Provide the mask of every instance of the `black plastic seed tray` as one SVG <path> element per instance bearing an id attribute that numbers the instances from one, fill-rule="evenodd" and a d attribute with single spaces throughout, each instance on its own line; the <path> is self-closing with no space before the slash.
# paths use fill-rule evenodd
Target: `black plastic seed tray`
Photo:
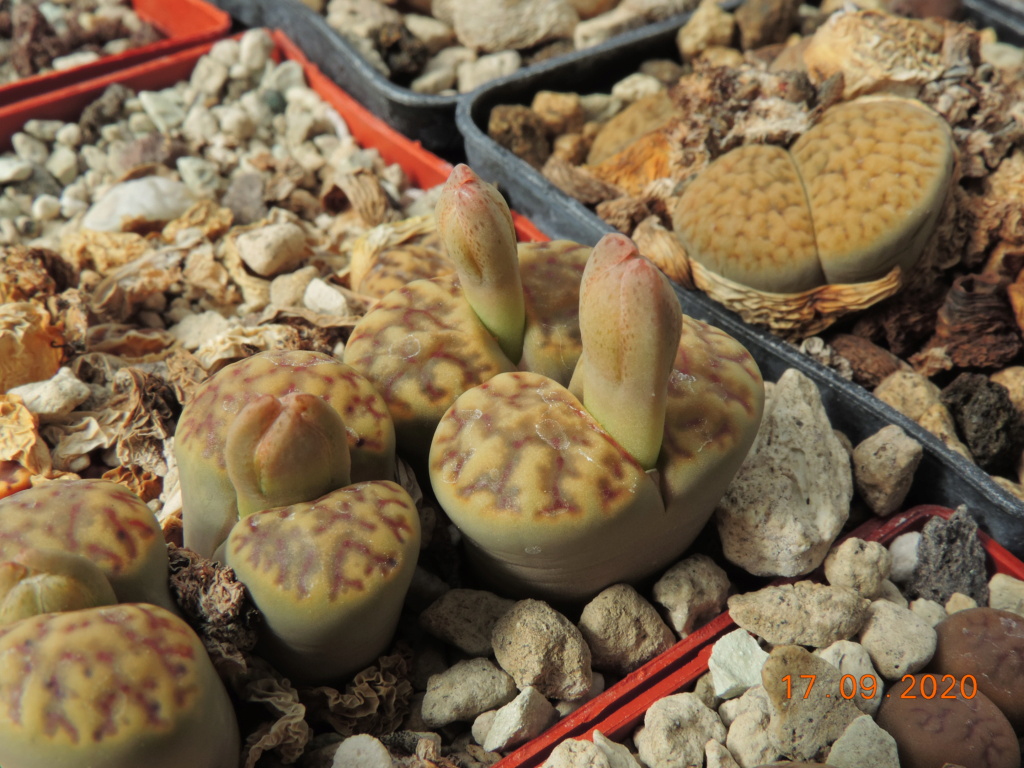
<path id="1" fill-rule="evenodd" d="M 926 448 L 908 503 L 940 504 L 952 507 L 965 503 L 994 538 L 1019 556 L 1024 556 L 1024 503 L 994 483 L 987 474 L 945 446 L 941 441 L 860 387 L 845 380 L 769 332 L 754 328 L 700 292 L 678 290 L 685 313 L 725 330 L 749 348 L 767 380 L 775 380 L 786 368 L 798 368 L 817 384 L 832 423 L 857 443 L 888 424 L 897 424 Z M 595 57 L 573 54 L 560 61 L 547 62 L 481 87 L 457 107 L 457 123 L 464 137 L 468 162 L 480 176 L 499 185 L 512 207 L 522 212 L 549 236 L 591 244 L 614 229 L 584 205 L 561 192 L 538 171 L 486 136 L 486 126 L 492 108 L 501 104 L 529 104 L 539 90 L 570 91 L 603 92 L 648 59 L 676 55 L 673 31 L 664 28 L 659 35 L 648 36 L 642 45 L 619 44 L 613 56 Z M 968 18 L 980 26 L 994 26 L 1002 40 L 1024 46 L 1024 0 L 965 0 Z"/>
<path id="2" fill-rule="evenodd" d="M 328 26 L 323 16 L 314 12 L 299 0 L 209 0 L 247 27 L 265 26 L 280 29 L 292 39 L 299 41 L 307 57 L 340 86 L 375 114 L 411 139 L 420 141 L 427 149 L 455 162 L 464 159 L 463 137 L 455 127 L 456 105 L 470 98 L 471 94 L 446 96 L 420 94 L 394 83 L 375 69 L 348 43 Z M 691 15 L 683 14 L 618 35 L 605 43 L 521 69 L 518 74 L 527 74 L 539 69 L 545 72 L 552 63 L 578 60 L 603 62 L 629 50 L 644 50 L 650 45 L 673 39 L 677 30 Z M 731 10 L 742 4 L 742 0 L 723 0 L 722 7 Z"/>

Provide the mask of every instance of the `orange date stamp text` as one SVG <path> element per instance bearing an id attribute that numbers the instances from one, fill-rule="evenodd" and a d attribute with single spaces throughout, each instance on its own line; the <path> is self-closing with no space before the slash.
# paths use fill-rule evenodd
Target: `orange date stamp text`
<path id="1" fill-rule="evenodd" d="M 920 675 L 908 674 L 904 675 L 900 682 L 911 680 L 911 685 L 897 696 L 904 699 L 953 699 L 958 698 L 971 699 L 977 694 L 977 681 L 973 675 L 968 674 L 959 678 L 949 674 L 938 676 L 929 673 Z M 866 674 L 859 677 L 845 673 L 840 679 L 839 690 L 836 695 L 844 699 L 849 700 L 859 697 L 871 699 L 882 686 L 876 675 Z M 786 686 L 785 698 L 795 698 L 810 699 L 817 675 L 807 674 L 794 676 L 787 674 L 780 679 Z M 825 697 L 832 697 L 832 692 L 824 692 Z M 820 688 L 817 695 L 821 695 Z"/>

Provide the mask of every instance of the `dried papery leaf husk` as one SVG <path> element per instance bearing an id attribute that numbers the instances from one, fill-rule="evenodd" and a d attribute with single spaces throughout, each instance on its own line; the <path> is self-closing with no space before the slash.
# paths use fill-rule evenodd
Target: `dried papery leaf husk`
<path id="1" fill-rule="evenodd" d="M 43 475 L 49 473 L 52 465 L 50 451 L 39 432 L 38 418 L 25 406 L 21 397 L 17 395 L 0 395 L 0 464 L 14 463 L 16 467 L 8 467 L 8 475 L 18 475 L 17 466 L 25 469 L 30 475 Z M 15 479 L 0 482 L 12 482 L 20 488 L 23 482 Z M 0 493 L 0 497 L 6 494 Z"/>
<path id="2" fill-rule="evenodd" d="M 61 251 L 76 268 L 92 268 L 105 275 L 109 270 L 137 260 L 153 247 L 153 243 L 148 239 L 138 234 L 129 232 L 112 232 L 81 229 L 63 238 L 61 245 Z"/>
<path id="3" fill-rule="evenodd" d="M 625 192 L 620 188 L 601 180 L 588 168 L 572 164 L 553 154 L 546 162 L 542 170 L 543 175 L 561 191 L 587 205 L 592 205 L 621 196 Z"/>
<path id="4" fill-rule="evenodd" d="M 233 328 L 201 345 L 194 353 L 194 357 L 207 372 L 212 375 L 228 364 L 263 351 L 293 349 L 301 349 L 301 340 L 298 331 L 290 326 L 279 324 L 271 324 L 250 328 Z"/>
<path id="5" fill-rule="evenodd" d="M 166 475 L 168 468 L 164 442 L 174 434 L 175 415 L 178 405 L 171 387 L 162 378 L 132 366 L 127 366 L 116 373 L 113 381 L 114 397 L 106 404 L 106 408 L 124 412 L 125 418 L 116 442 L 116 455 L 125 471 L 129 466 L 139 473 L 146 473 L 154 477 Z M 159 495 L 159 481 L 156 488 L 156 495 Z"/>
<path id="6" fill-rule="evenodd" d="M 1004 367 L 1019 354 L 1022 348 L 1021 332 L 1015 319 L 1005 280 L 995 275 L 971 274 L 959 277 L 954 281 L 938 314 L 935 333 L 922 350 L 909 359 L 916 369 L 929 375 L 936 373 L 934 350 L 942 350 L 942 367 L 952 366 L 963 368 L 995 369 Z"/>
<path id="7" fill-rule="evenodd" d="M 939 78 L 946 68 L 943 49 L 945 30 L 941 23 L 908 19 L 882 12 L 870 11 L 834 14 L 818 29 L 804 50 L 803 59 L 812 82 L 819 84 L 838 73 L 843 75 L 843 98 L 848 100 L 858 95 L 881 91 L 916 96 L 922 86 Z"/>
<path id="8" fill-rule="evenodd" d="M 427 279 L 455 272 L 454 266 L 445 253 L 436 229 L 434 215 L 426 215 L 380 224 L 362 235 L 351 245 L 349 282 L 353 290 L 365 295 L 380 298 L 416 279 Z"/>
<path id="9" fill-rule="evenodd" d="M 657 216 L 650 216 L 637 226 L 632 235 L 640 253 L 657 266 L 669 279 L 685 288 L 690 290 L 694 288 L 690 264 L 684 248 L 675 235 L 663 226 Z"/>
<path id="10" fill-rule="evenodd" d="M 413 690 L 409 660 L 400 652 L 380 656 L 374 664 L 357 673 L 343 691 L 325 686 L 299 689 L 300 696 L 307 708 L 311 722 L 326 722 L 336 732 L 343 736 L 365 733 L 379 737 L 398 730 L 410 707 Z"/>
<path id="11" fill-rule="evenodd" d="M 32 473 L 18 462 L 6 460 L 0 460 L 0 499 L 31 487 L 32 483 Z"/>
<path id="12" fill-rule="evenodd" d="M 15 302 L 0 305 L 0 393 L 23 384 L 49 379 L 56 373 L 64 357 L 63 347 L 65 340 L 59 326 L 55 325 L 53 319 L 47 310 L 35 302 Z"/>
<path id="13" fill-rule="evenodd" d="M 56 282 L 47 270 L 43 255 L 45 250 L 18 246 L 0 248 L 0 303 L 26 301 L 34 298 L 42 300 L 56 292 L 57 288 Z"/>
<path id="14" fill-rule="evenodd" d="M 129 324 L 113 323 L 104 323 L 88 328 L 85 342 L 88 352 L 100 352 L 116 355 L 136 361 L 149 361 L 162 359 L 176 342 L 176 338 L 166 331 L 152 328 L 140 328 Z"/>
<path id="15" fill-rule="evenodd" d="M 901 270 L 897 266 L 881 279 L 865 283 L 826 285 L 798 293 L 785 294 L 761 292 L 721 277 L 691 259 L 690 264 L 694 285 L 710 297 L 738 314 L 747 323 L 764 326 L 785 338 L 794 340 L 819 334 L 847 314 L 860 311 L 896 294 L 902 286 Z"/>
<path id="16" fill-rule="evenodd" d="M 204 237 L 210 240 L 214 240 L 224 235 L 232 227 L 234 216 L 231 210 L 220 206 L 211 200 L 205 199 L 197 202 L 182 215 L 168 223 L 162 231 L 162 238 L 168 242 L 174 242 L 180 232 L 186 229 L 198 229 Z"/>
<path id="17" fill-rule="evenodd" d="M 163 486 L 163 482 L 161 477 L 150 471 L 143 469 L 137 465 L 120 465 L 102 474 L 101 479 L 108 480 L 120 484 L 140 497 L 144 502 L 148 502 L 159 497 Z"/>
<path id="18" fill-rule="evenodd" d="M 353 170 L 340 170 L 334 169 L 327 175 L 320 196 L 320 201 L 324 210 L 331 213 L 340 213 L 349 204 L 358 212 L 366 226 L 374 226 L 397 219 L 400 214 L 395 211 L 387 194 L 384 190 L 377 175 L 369 168 L 357 168 Z"/>
<path id="19" fill-rule="evenodd" d="M 128 319 L 147 298 L 170 289 L 182 277 L 181 266 L 184 254 L 182 249 L 173 248 L 149 251 L 142 257 L 110 271 L 97 285 L 92 294 L 89 305 L 89 310 L 100 319 L 115 322 L 122 322 Z"/>

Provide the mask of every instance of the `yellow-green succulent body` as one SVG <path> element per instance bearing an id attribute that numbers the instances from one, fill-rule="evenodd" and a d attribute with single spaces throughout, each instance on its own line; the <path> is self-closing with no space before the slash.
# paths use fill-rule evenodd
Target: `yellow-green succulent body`
<path id="1" fill-rule="evenodd" d="M 226 562 L 246 586 L 264 617 L 263 651 L 287 676 L 307 682 L 324 682 L 346 676 L 372 663 L 389 645 L 417 562 L 420 543 L 420 522 L 414 503 L 405 490 L 392 481 L 371 481 L 350 485 L 314 501 L 263 511 L 238 521 L 225 544 Z"/>
<path id="2" fill-rule="evenodd" d="M 27 549 L 14 560 L 0 563 L 0 626 L 25 618 L 46 613 L 75 610 L 114 604 L 117 598 L 109 582 L 97 566 L 83 556 L 58 550 Z"/>
<path id="3" fill-rule="evenodd" d="M 199 638 L 181 619 L 155 605 L 123 604 L 27 618 L 0 628 L 0 763 L 6 768 L 181 768 L 236 768 L 240 746 L 232 704 Z"/>
<path id="4" fill-rule="evenodd" d="M 168 587 L 168 556 L 165 542 L 154 513 L 134 494 L 123 486 L 104 480 L 89 479 L 51 482 L 22 491 L 0 501 L 0 560 L 17 560 L 25 550 L 60 550 L 90 560 L 108 580 L 119 602 L 148 602 L 174 610 Z"/>
<path id="5" fill-rule="evenodd" d="M 683 329 L 668 387 L 664 438 L 654 472 L 647 472 L 597 421 L 568 389 L 545 377 L 525 372 L 502 374 L 460 396 L 439 424 L 430 453 L 431 487 L 444 510 L 465 535 L 478 573 L 501 592 L 559 600 L 587 599 L 612 583 L 636 581 L 671 563 L 690 545 L 705 524 L 755 438 L 763 406 L 763 384 L 757 366 L 747 351 L 724 332 L 683 315 Z"/>
<path id="6" fill-rule="evenodd" d="M 175 436 L 175 449 L 181 480 L 185 545 L 207 558 L 216 552 L 239 517 L 239 489 L 232 483 L 226 449 L 229 435 L 240 414 L 253 415 L 244 409 L 263 395 L 283 399 L 300 393 L 320 398 L 337 413 L 344 428 L 351 459 L 351 480 L 390 479 L 394 472 L 395 432 L 387 407 L 371 383 L 352 368 L 327 355 L 305 351 L 278 351 L 261 353 L 224 368 L 199 387 L 183 411 Z M 323 463 L 339 461 L 338 455 L 346 446 L 337 446 L 338 451 L 314 451 L 304 471 L 287 472 L 285 477 L 276 477 L 270 469 L 276 462 L 268 453 L 259 466 L 246 469 L 250 491 L 256 484 L 270 490 L 266 507 L 314 499 L 330 490 L 340 476 L 332 467 L 322 467 Z M 314 427 L 302 436 L 300 419 L 295 419 L 292 441 L 263 443 L 265 448 L 276 448 L 284 455 L 278 466 L 286 466 L 309 447 L 302 440 L 324 440 L 323 430 Z M 252 496 L 241 505 L 248 512 L 260 506 Z M 250 457 L 234 457 L 243 468 Z"/>

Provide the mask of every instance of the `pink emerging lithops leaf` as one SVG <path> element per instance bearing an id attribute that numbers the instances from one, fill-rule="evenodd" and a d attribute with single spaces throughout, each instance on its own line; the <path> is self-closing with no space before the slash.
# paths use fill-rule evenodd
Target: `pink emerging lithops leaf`
<path id="1" fill-rule="evenodd" d="M 0 628 L 0 763 L 7 768 L 78 768 L 86 766 L 113 768 L 237 768 L 240 749 L 238 727 L 230 699 L 199 637 L 184 621 L 160 607 L 139 603 L 115 605 L 34 616 Z"/>
<path id="2" fill-rule="evenodd" d="M 109 582 L 119 600 L 147 602 L 175 610 L 168 586 L 168 554 L 161 530 L 154 514 L 140 498 L 122 486 L 105 480 L 87 479 L 51 482 L 22 491 L 0 501 L 0 560 L 17 560 L 27 549 L 58 550 L 84 557 L 91 561 Z"/>
<path id="3" fill-rule="evenodd" d="M 228 474 L 236 491 L 239 517 L 244 517 L 261 510 L 309 500 L 349 484 L 351 464 L 344 422 L 339 414 L 323 399 L 310 394 L 291 393 L 279 398 L 262 394 L 242 408 L 228 429 L 225 446 Z"/>
<path id="4" fill-rule="evenodd" d="M 518 362 L 522 354 L 525 319 L 525 309 L 514 225 L 507 204 L 496 188 L 480 179 L 468 166 L 461 164 L 454 168 L 445 184 L 435 210 L 438 230 L 449 256 L 454 263 L 466 298 L 485 327 L 493 334 L 502 350 L 512 362 Z"/>
<path id="5" fill-rule="evenodd" d="M 586 266 L 580 293 L 580 327 L 584 350 L 580 363 L 584 405 L 605 429 L 646 469 L 654 468 L 662 444 L 668 383 L 681 332 L 681 308 L 669 282 L 654 265 L 641 256 L 632 241 L 620 234 L 607 234 L 598 242 Z"/>

